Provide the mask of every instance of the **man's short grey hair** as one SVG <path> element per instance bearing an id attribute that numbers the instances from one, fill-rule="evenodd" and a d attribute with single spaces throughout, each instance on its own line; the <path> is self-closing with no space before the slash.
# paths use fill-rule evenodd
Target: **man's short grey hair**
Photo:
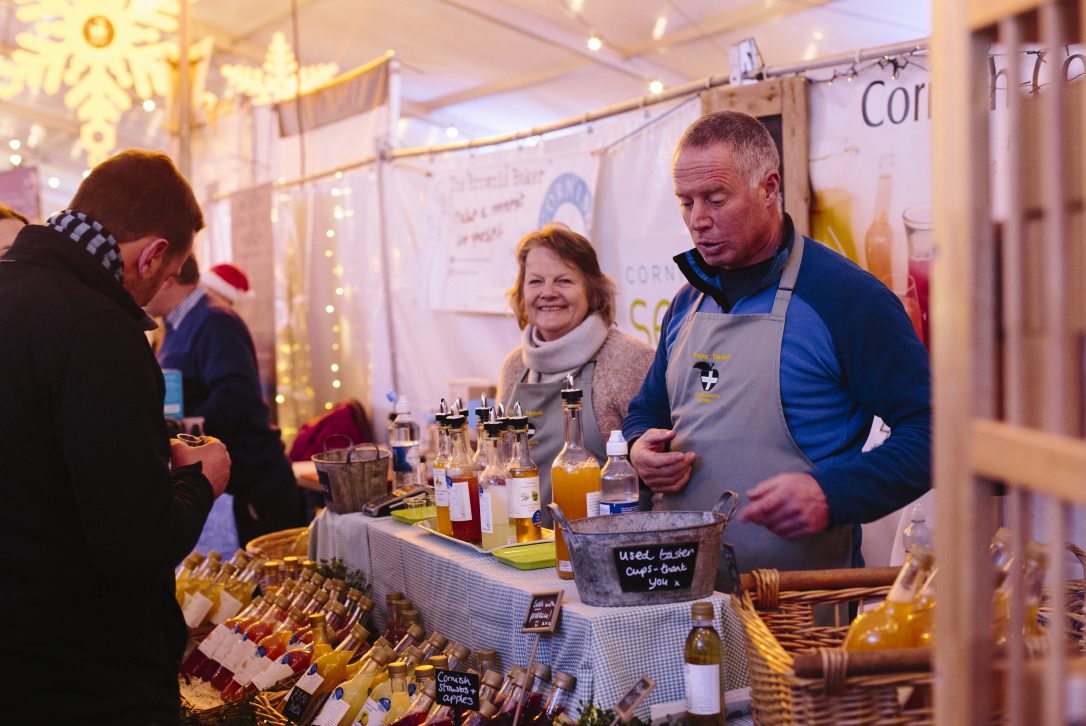
<path id="1" fill-rule="evenodd" d="M 726 145 L 731 152 L 739 172 L 744 175 L 751 187 L 758 186 L 769 172 L 779 170 L 780 160 L 776 145 L 768 129 L 755 117 L 737 111 L 719 111 L 704 115 L 687 128 L 678 143 L 676 155 L 688 149 L 709 147 L 719 144 Z"/>

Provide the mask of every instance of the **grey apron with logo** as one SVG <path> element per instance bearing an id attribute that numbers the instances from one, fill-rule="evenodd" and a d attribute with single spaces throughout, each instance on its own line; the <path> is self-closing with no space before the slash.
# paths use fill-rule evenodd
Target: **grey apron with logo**
<path id="1" fill-rule="evenodd" d="M 552 501 L 551 466 L 564 444 L 563 410 L 560 392 L 566 385 L 565 379 L 544 383 L 527 383 L 528 370 L 514 386 L 504 404 L 508 413 L 513 403 L 519 401 L 533 431 L 529 444 L 533 460 L 539 468 L 541 513 L 543 527 L 553 527 L 551 514 L 546 505 Z M 592 400 L 592 380 L 595 364 L 594 360 L 588 362 L 574 374 L 575 383 L 583 390 L 582 428 L 585 448 L 599 461 L 601 468 L 606 461 L 606 447 L 594 415 Z"/>
<path id="2" fill-rule="evenodd" d="M 701 295 L 668 352 L 667 386 L 676 436 L 672 443 L 673 450 L 696 453 L 690 481 L 680 494 L 665 495 L 657 509 L 710 511 L 725 490 L 732 489 L 744 495 L 761 481 L 784 472 L 808 472 L 816 468 L 794 441 L 787 426 L 780 394 L 780 360 L 786 313 L 802 260 L 804 239 L 797 235 L 769 314 L 734 314 L 697 312 L 705 297 Z M 851 526 L 840 526 L 811 537 L 789 542 L 759 525 L 735 521 L 729 523 L 724 539 L 734 547 L 741 572 L 762 568 L 785 570 L 837 568 L 851 566 Z M 718 588 L 726 587 L 728 577 L 718 575 Z"/>

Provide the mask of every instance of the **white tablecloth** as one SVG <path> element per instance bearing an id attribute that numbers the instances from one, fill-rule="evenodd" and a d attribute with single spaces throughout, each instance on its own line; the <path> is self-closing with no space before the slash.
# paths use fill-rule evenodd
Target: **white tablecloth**
<path id="1" fill-rule="evenodd" d="M 421 614 L 426 632 L 434 630 L 473 649 L 492 648 L 498 651 L 503 668 L 526 664 L 534 636 L 519 632 L 532 592 L 564 590 L 562 615 L 555 635 L 542 635 L 535 659 L 577 677 L 576 702 L 592 700 L 609 709 L 643 673 L 658 683 L 637 716 L 647 718 L 650 704 L 681 700 L 684 694 L 682 648 L 691 625 L 689 603 L 636 607 L 599 608 L 582 604 L 574 582 L 561 580 L 552 568 L 524 572 L 502 565 L 491 557 L 388 518 L 375 519 L 359 514 L 337 515 L 326 510 L 312 523 L 310 539 L 310 557 L 317 560 L 339 558 L 350 568 L 363 571 L 372 587 L 370 594 L 379 606 L 371 621 L 383 629 L 385 594 L 394 591 L 403 592 Z M 727 604 L 727 595 L 715 593 L 711 598 L 716 610 L 716 627 L 724 643 L 726 666 L 725 680 L 728 690 L 748 685 L 745 644 L 741 625 Z"/>

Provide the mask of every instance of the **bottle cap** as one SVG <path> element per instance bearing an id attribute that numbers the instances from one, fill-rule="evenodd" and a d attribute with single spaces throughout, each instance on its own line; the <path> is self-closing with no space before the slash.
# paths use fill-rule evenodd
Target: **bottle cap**
<path id="1" fill-rule="evenodd" d="M 214 551 L 210 551 L 205 559 L 216 561 L 221 561 L 221 556 L 218 552 Z"/>
<path id="2" fill-rule="evenodd" d="M 386 602 L 391 608 L 395 600 L 400 600 L 404 598 L 403 593 L 397 591 L 386 593 Z"/>
<path id="3" fill-rule="evenodd" d="M 420 682 L 426 680 L 436 680 L 435 666 L 428 664 L 417 665 L 414 671 L 415 679 Z"/>
<path id="4" fill-rule="evenodd" d="M 608 456 L 625 456 L 628 452 L 628 445 L 620 430 L 611 430 L 609 439 L 606 444 L 606 452 Z"/>
<path id="5" fill-rule="evenodd" d="M 412 606 L 410 600 L 402 598 L 397 600 L 392 603 L 394 607 L 401 615 L 403 611 L 410 610 Z"/>
<path id="6" fill-rule="evenodd" d="M 509 670 L 508 674 L 511 679 L 516 680 L 521 675 L 525 672 L 524 668 L 518 665 L 513 665 Z"/>
<path id="7" fill-rule="evenodd" d="M 502 420 L 490 420 L 483 423 L 485 434 L 496 437 L 501 435 L 506 430 L 506 421 Z"/>
<path id="8" fill-rule="evenodd" d="M 365 595 L 361 595 L 358 599 L 358 606 L 365 614 L 369 614 L 375 607 L 375 601 Z M 348 593 L 348 599 L 350 596 L 350 590 Z M 356 589 L 355 592 L 359 592 Z"/>
<path id="9" fill-rule="evenodd" d="M 528 418 L 524 414 L 520 402 L 518 401 L 514 403 L 512 410 L 507 417 L 509 425 L 522 432 L 527 430 Z"/>
<path id="10" fill-rule="evenodd" d="M 305 616 L 304 611 L 299 607 L 295 606 L 290 608 L 289 613 L 289 617 L 296 623 L 300 623 L 304 620 Z"/>
<path id="11" fill-rule="evenodd" d="M 462 663 L 467 659 L 470 654 L 470 650 L 467 646 L 457 643 L 451 647 L 451 651 L 447 654 L 451 657 L 457 659 Z"/>
<path id="12" fill-rule="evenodd" d="M 448 640 L 446 637 L 435 631 L 431 635 L 428 640 L 438 650 L 442 650 L 448 644 Z"/>
<path id="13" fill-rule="evenodd" d="M 420 624 L 414 622 L 408 627 L 407 634 L 411 635 L 416 642 L 421 639 L 424 635 L 424 631 Z"/>
<path id="14" fill-rule="evenodd" d="M 290 605 L 290 601 L 285 595 L 281 594 L 277 594 L 273 599 L 273 604 L 277 607 L 281 609 L 287 609 Z"/>
<path id="15" fill-rule="evenodd" d="M 370 651 L 370 659 L 381 667 L 385 667 L 395 659 L 397 655 L 394 650 L 376 642 Z"/>
<path id="16" fill-rule="evenodd" d="M 199 552 L 192 552 L 185 558 L 184 563 L 186 565 L 191 569 L 202 563 L 204 559 L 204 555 Z"/>
<path id="17" fill-rule="evenodd" d="M 553 678 L 553 684 L 556 688 L 560 688 L 570 692 L 575 690 L 577 680 L 575 676 L 559 671 L 554 671 Z"/>
<path id="18" fill-rule="evenodd" d="M 404 650 L 403 655 L 411 659 L 416 665 L 423 659 L 423 650 L 416 646 L 410 646 Z"/>
<path id="19" fill-rule="evenodd" d="M 341 617 L 347 613 L 347 608 L 343 604 L 336 601 L 332 601 L 329 605 L 331 612 Z"/>
<path id="20" fill-rule="evenodd" d="M 368 638 L 371 632 L 361 623 L 356 623 L 352 628 L 351 635 L 361 642 L 365 642 Z"/>
<path id="21" fill-rule="evenodd" d="M 489 670 L 483 675 L 481 683 L 494 689 L 500 688 L 503 678 L 500 673 L 492 670 Z"/>
<path id="22" fill-rule="evenodd" d="M 532 668 L 532 674 L 541 680 L 549 682 L 551 679 L 551 668 L 548 664 L 542 663 L 535 663 Z"/>
<path id="23" fill-rule="evenodd" d="M 413 625 L 421 623 L 421 614 L 415 609 L 411 608 L 402 612 L 402 621 Z M 417 637 L 422 637 L 421 635 Z"/>
<path id="24" fill-rule="evenodd" d="M 561 390 L 561 397 L 564 404 L 569 405 L 573 405 L 580 404 L 583 397 L 583 393 L 582 389 L 576 387 L 572 373 L 566 376 L 567 387 Z"/>
<path id="25" fill-rule="evenodd" d="M 313 600 L 317 602 L 322 606 L 329 601 L 330 593 L 326 590 L 321 590 L 312 595 Z"/>
<path id="26" fill-rule="evenodd" d="M 713 620 L 715 612 L 712 602 L 694 602 L 691 607 L 691 615 L 693 620 Z"/>
<path id="27" fill-rule="evenodd" d="M 497 715 L 498 711 L 497 707 L 489 701 L 483 701 L 480 706 L 478 713 L 486 719 L 492 719 Z"/>
<path id="28" fill-rule="evenodd" d="M 429 658 L 427 662 L 434 668 L 445 670 L 449 669 L 449 657 L 441 653 L 441 655 L 434 655 Z"/>
<path id="29" fill-rule="evenodd" d="M 390 676 L 404 676 L 407 671 L 407 664 L 402 661 L 393 661 L 388 666 L 388 671 Z"/>
<path id="30" fill-rule="evenodd" d="M 353 587 L 348 589 L 346 599 L 348 600 L 352 600 L 356 602 L 361 602 L 364 597 L 363 593 L 359 590 Z"/>
<path id="31" fill-rule="evenodd" d="M 318 572 L 313 571 L 309 576 L 308 583 L 314 585 L 318 587 L 325 582 L 326 578 Z"/>
<path id="32" fill-rule="evenodd" d="M 315 628 L 322 627 L 326 624 L 326 615 L 322 612 L 318 612 L 308 615 L 308 621 L 309 625 Z"/>
<path id="33" fill-rule="evenodd" d="M 915 522 L 920 522 L 925 521 L 925 513 L 923 505 L 921 503 L 917 503 L 912 507 L 910 515 L 910 521 Z"/>
<path id="34" fill-rule="evenodd" d="M 481 393 L 481 402 L 480 406 L 476 407 L 475 411 L 478 421 L 483 422 L 487 421 L 494 409 L 490 406 L 486 393 Z"/>
<path id="35" fill-rule="evenodd" d="M 410 404 L 407 397 L 403 396 L 396 401 L 395 408 L 395 414 L 410 414 Z"/>
<path id="36" fill-rule="evenodd" d="M 317 564 L 314 560 L 306 559 L 301 562 L 303 569 L 307 569 L 311 570 L 317 568 Z"/>

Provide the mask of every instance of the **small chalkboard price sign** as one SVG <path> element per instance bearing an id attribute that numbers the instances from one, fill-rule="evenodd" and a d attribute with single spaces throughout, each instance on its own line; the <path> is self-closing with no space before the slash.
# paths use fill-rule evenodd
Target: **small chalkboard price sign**
<path id="1" fill-rule="evenodd" d="M 618 547 L 613 549 L 615 564 L 622 592 L 646 592 L 660 590 L 678 590 L 690 588 L 693 580 L 698 550 L 698 541 L 683 542 L 683 543 Z"/>
<path id="2" fill-rule="evenodd" d="M 448 706 L 458 709 L 469 709 L 477 712 L 480 707 L 479 693 L 480 685 L 479 676 L 471 673 L 437 669 L 435 673 L 436 677 L 436 704 Z"/>
<path id="3" fill-rule="evenodd" d="M 557 623 L 561 608 L 561 603 L 564 591 L 533 593 L 521 631 L 527 633 L 554 633 Z"/>
<path id="4" fill-rule="evenodd" d="M 642 675 L 639 679 L 619 701 L 612 707 L 619 721 L 627 722 L 633 718 L 637 708 L 655 687 L 655 681 L 647 675 Z"/>

